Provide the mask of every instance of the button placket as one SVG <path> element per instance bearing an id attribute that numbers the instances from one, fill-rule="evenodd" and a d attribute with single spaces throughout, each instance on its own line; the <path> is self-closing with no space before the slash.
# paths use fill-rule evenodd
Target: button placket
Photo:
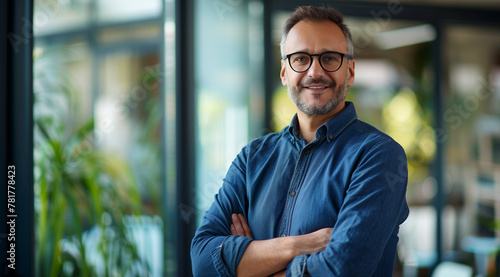
<path id="1" fill-rule="evenodd" d="M 303 181 L 303 175 L 305 170 L 304 167 L 307 163 L 310 157 L 305 157 L 312 153 L 310 149 L 304 149 L 300 152 L 294 172 L 291 185 L 290 186 L 287 199 L 285 203 L 285 213 L 281 223 L 281 236 L 286 236 L 287 233 L 290 232 L 291 220 L 296 199 L 298 189 L 300 189 L 301 184 Z"/>

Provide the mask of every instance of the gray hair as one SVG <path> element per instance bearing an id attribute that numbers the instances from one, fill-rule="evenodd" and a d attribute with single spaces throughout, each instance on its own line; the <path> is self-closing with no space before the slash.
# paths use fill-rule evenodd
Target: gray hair
<path id="1" fill-rule="evenodd" d="M 353 55 L 353 48 L 352 37 L 350 31 L 347 26 L 343 22 L 343 15 L 337 9 L 329 7 L 301 6 L 295 10 L 291 16 L 286 22 L 283 28 L 282 32 L 282 36 L 280 44 L 281 56 L 284 57 L 285 53 L 285 42 L 288 34 L 293 27 L 298 23 L 303 20 L 313 22 L 317 22 L 330 21 L 334 23 L 339 26 L 345 37 L 347 44 L 348 54 Z"/>

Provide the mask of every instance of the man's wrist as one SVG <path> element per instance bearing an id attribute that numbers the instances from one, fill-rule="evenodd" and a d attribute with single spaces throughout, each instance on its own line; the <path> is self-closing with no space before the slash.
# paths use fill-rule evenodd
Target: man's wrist
<path id="1" fill-rule="evenodd" d="M 300 246 L 304 243 L 301 240 L 301 236 L 290 236 L 286 237 L 281 237 L 277 239 L 280 240 L 276 242 L 281 243 L 285 246 L 285 253 L 283 253 L 292 259 L 299 255 L 306 254 L 307 250 Z"/>

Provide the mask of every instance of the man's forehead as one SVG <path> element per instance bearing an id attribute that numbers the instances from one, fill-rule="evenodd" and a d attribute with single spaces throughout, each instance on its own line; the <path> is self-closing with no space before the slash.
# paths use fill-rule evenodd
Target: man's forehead
<path id="1" fill-rule="evenodd" d="M 307 52 L 312 50 L 317 51 L 346 51 L 347 47 L 344 34 L 338 25 L 330 21 L 310 22 L 312 21 L 300 21 L 292 27 L 287 37 L 285 44 L 285 48 L 288 50 L 293 50 L 294 52 L 301 51 Z"/>

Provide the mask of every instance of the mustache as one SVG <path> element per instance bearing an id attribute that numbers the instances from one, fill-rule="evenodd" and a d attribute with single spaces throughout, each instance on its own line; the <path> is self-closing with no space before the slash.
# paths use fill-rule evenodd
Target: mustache
<path id="1" fill-rule="evenodd" d="M 331 80 L 328 80 L 323 77 L 320 77 L 316 79 L 312 78 L 309 78 L 302 80 L 299 84 L 300 87 L 307 87 L 313 84 L 318 85 L 322 85 L 326 86 L 335 87 L 336 85 L 335 81 Z"/>

